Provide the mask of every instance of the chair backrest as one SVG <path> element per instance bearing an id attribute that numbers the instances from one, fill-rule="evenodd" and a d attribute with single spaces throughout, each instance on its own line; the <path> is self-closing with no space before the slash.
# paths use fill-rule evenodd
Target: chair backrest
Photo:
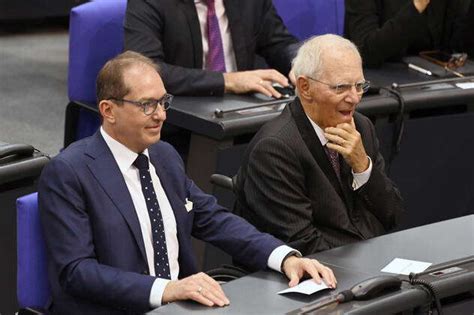
<path id="1" fill-rule="evenodd" d="M 71 101 L 78 101 L 93 104 L 96 102 L 95 91 L 95 82 L 97 74 L 106 61 L 122 52 L 123 48 L 123 24 L 127 2 L 126 0 L 108 0 L 106 1 L 94 1 L 72 8 L 70 16 L 69 44 L 68 94 Z"/>
<path id="2" fill-rule="evenodd" d="M 343 35 L 344 21 L 344 0 L 273 0 L 273 3 L 278 13 L 282 18 L 290 32 L 302 41 L 314 35 L 319 35 L 329 33 Z"/>
<path id="3" fill-rule="evenodd" d="M 50 289 L 47 268 L 46 250 L 39 217 L 37 193 L 34 193 L 17 198 L 17 295 L 18 303 L 20 308 L 29 308 L 41 310 L 46 309 L 50 296 Z"/>
<path id="4" fill-rule="evenodd" d="M 65 146 L 74 141 L 92 135 L 99 127 L 100 121 L 96 106 L 96 96 L 95 83 L 98 72 L 107 61 L 123 51 L 123 23 L 127 4 L 127 0 L 106 0 L 100 1 L 96 0 L 73 8 L 70 15 L 69 45 L 68 92 L 70 102 L 67 107 L 66 112 L 65 137 Z M 88 104 L 91 108 L 77 106 L 77 102 Z"/>

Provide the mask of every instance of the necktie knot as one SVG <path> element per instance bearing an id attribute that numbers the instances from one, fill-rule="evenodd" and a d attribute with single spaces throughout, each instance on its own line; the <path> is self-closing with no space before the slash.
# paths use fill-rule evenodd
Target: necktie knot
<path id="1" fill-rule="evenodd" d="M 138 156 L 134 162 L 132 164 L 140 170 L 147 170 L 149 169 L 149 165 L 148 158 L 146 155 L 142 154 L 138 154 Z"/>
<path id="2" fill-rule="evenodd" d="M 204 0 L 204 1 L 208 7 L 210 6 L 214 7 L 215 0 Z"/>

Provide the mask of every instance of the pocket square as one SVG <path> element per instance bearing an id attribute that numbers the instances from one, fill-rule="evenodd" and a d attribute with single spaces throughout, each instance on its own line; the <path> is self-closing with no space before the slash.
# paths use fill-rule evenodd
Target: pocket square
<path id="1" fill-rule="evenodd" d="M 189 200 L 188 199 L 187 197 L 185 200 L 185 207 L 188 213 L 189 212 L 193 209 L 193 202 Z"/>

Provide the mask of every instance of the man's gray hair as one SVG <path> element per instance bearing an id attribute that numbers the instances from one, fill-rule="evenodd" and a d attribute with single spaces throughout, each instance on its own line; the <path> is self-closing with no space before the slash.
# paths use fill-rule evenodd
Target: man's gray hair
<path id="1" fill-rule="evenodd" d="M 326 34 L 324 35 L 314 36 L 304 42 L 304 43 L 299 49 L 297 54 L 292 63 L 292 69 L 296 78 L 301 75 L 312 77 L 319 80 L 323 72 L 323 65 L 322 58 L 323 54 L 328 54 L 325 56 L 330 56 L 331 52 L 346 50 L 353 50 L 359 57 L 360 55 L 356 46 L 350 41 L 340 36 L 332 34 Z"/>

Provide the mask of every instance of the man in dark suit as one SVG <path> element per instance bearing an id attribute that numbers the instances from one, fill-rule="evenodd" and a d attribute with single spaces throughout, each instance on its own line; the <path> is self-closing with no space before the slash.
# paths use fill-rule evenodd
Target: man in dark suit
<path id="1" fill-rule="evenodd" d="M 271 0 L 129 0 L 125 20 L 125 49 L 139 52 L 151 58 L 160 65 L 163 80 L 168 91 L 176 95 L 221 95 L 225 93 L 237 93 L 260 92 L 269 96 L 281 96 L 272 86 L 273 81 L 287 87 L 291 63 L 298 47 L 298 41 L 290 34 L 277 14 Z M 213 58 L 211 52 L 220 51 L 226 66 L 219 68 L 213 67 L 209 62 Z M 255 70 L 255 54 L 262 56 L 272 69 Z M 216 28 L 210 27 L 214 18 L 218 19 L 219 33 L 217 43 L 212 35 Z"/>
<path id="2" fill-rule="evenodd" d="M 332 271 L 315 260 L 296 257 L 298 253 L 270 235 L 261 233 L 245 221 L 217 205 L 215 198 L 205 194 L 185 175 L 182 162 L 176 151 L 167 143 L 159 142 L 161 130 L 172 96 L 167 94 L 153 61 L 137 53 L 127 52 L 108 62 L 98 75 L 97 92 L 102 120 L 102 127 L 95 135 L 72 144 L 50 162 L 42 174 L 39 184 L 39 207 L 49 259 L 49 274 L 53 297 L 50 312 L 54 314 L 129 314 L 142 313 L 162 304 L 178 300 L 191 299 L 209 306 L 223 306 L 230 303 L 218 283 L 205 274 L 199 273 L 191 245 L 191 235 L 214 244 L 230 253 L 238 262 L 252 269 L 263 269 L 267 267 L 284 272 L 290 279 L 290 286 L 296 285 L 303 274 L 308 273 L 319 282 L 319 273 L 329 285 L 336 286 Z"/>
<path id="3" fill-rule="evenodd" d="M 385 60 L 398 60 L 407 55 L 413 55 L 425 50 L 442 50 L 450 52 L 467 52 L 474 55 L 473 47 L 469 45 L 471 36 L 467 37 L 462 34 L 469 26 L 470 22 L 474 16 L 467 17 L 470 0 L 345 0 L 345 35 L 359 47 L 365 65 L 372 67 L 381 66 Z M 472 35 L 472 25 L 468 34 Z"/>
<path id="4" fill-rule="evenodd" d="M 335 35 L 325 35 L 312 38 L 301 47 L 293 63 L 293 70 L 297 78 L 297 99 L 285 107 L 281 115 L 264 125 L 250 143 L 237 177 L 237 198 L 236 211 L 261 230 L 272 234 L 306 255 L 379 235 L 394 227 L 403 211 L 400 194 L 384 172 L 384 163 L 373 126 L 369 119 L 354 111 L 369 83 L 364 80 L 361 59 L 356 47 L 349 41 Z"/>

